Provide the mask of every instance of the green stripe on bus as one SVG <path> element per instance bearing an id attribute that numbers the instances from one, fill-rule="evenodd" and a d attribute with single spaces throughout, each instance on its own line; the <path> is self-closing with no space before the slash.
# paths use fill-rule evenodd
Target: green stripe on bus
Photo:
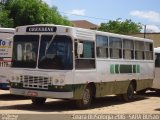
<path id="1" fill-rule="evenodd" d="M 133 65 L 133 73 L 136 73 L 136 66 L 138 65 Z"/>
<path id="2" fill-rule="evenodd" d="M 137 73 L 140 73 L 140 65 L 137 65 Z"/>
<path id="3" fill-rule="evenodd" d="M 119 65 L 117 63 L 115 66 L 115 73 L 119 73 Z"/>
<path id="4" fill-rule="evenodd" d="M 122 64 L 118 65 L 120 64 L 111 64 L 110 67 L 110 73 L 113 74 L 126 73 L 140 73 L 140 65 L 134 65 L 128 64 L 130 65 Z"/>
<path id="5" fill-rule="evenodd" d="M 114 70 L 115 66 L 116 65 L 112 64 L 110 66 L 110 73 L 113 74 L 115 73 L 115 68 Z"/>
<path id="6" fill-rule="evenodd" d="M 132 65 L 120 65 L 120 73 L 132 73 Z"/>

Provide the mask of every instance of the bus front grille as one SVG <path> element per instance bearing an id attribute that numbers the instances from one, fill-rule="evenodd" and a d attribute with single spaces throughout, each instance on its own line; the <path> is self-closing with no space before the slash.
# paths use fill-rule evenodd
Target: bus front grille
<path id="1" fill-rule="evenodd" d="M 49 77 L 38 76 L 34 76 L 24 75 L 25 76 L 21 76 L 23 83 L 23 87 L 25 88 L 29 88 L 44 89 L 48 89 L 48 85 L 51 85 L 51 81 Z"/>

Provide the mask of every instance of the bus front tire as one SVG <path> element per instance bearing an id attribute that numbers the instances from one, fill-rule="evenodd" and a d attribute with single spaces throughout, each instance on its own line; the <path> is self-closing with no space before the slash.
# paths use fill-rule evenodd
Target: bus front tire
<path id="1" fill-rule="evenodd" d="M 43 105 L 45 103 L 46 99 L 47 98 L 40 98 L 36 97 L 31 99 L 32 100 L 32 104 L 35 105 Z"/>
<path id="2" fill-rule="evenodd" d="M 86 109 L 89 108 L 90 104 L 91 106 L 92 97 L 91 88 L 89 86 L 87 87 L 86 88 L 84 91 L 82 99 L 76 100 L 76 104 L 78 108 L 82 109 Z"/>
<path id="3" fill-rule="evenodd" d="M 122 97 L 123 101 L 128 102 L 132 101 L 134 98 L 134 87 L 132 83 L 130 83 L 129 87 L 128 85 L 127 93 L 123 94 L 122 93 Z"/>

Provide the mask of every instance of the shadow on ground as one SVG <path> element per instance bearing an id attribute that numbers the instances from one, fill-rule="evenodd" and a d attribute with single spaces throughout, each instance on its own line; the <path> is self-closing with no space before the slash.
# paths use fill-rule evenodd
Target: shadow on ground
<path id="1" fill-rule="evenodd" d="M 144 95 L 143 93 L 142 96 L 149 97 L 160 97 L 160 92 L 151 91 L 147 91 Z"/>
<path id="2" fill-rule="evenodd" d="M 53 101 L 47 102 L 47 103 L 43 105 L 35 106 L 31 104 L 20 104 L 9 106 L 2 106 L 1 105 L 0 110 L 22 110 L 36 112 L 58 112 L 73 111 L 77 111 L 77 109 L 79 108 L 75 107 L 75 101 L 71 100 L 57 100 L 59 101 L 55 101 L 51 102 Z M 107 97 L 96 99 L 94 99 L 92 105 L 89 109 L 93 109 L 97 108 L 102 109 L 100 108 L 106 107 L 113 106 L 121 104 L 125 104 L 126 103 L 118 99 L 118 97 L 114 96 L 107 96 Z M 135 101 L 132 102 L 140 101 L 145 99 L 149 99 L 143 96 L 137 96 L 139 97 L 135 96 Z"/>
<path id="3" fill-rule="evenodd" d="M 160 111 L 160 108 L 156 109 L 154 110 L 156 111 Z"/>
<path id="4" fill-rule="evenodd" d="M 0 101 L 8 101 L 21 100 L 28 99 L 28 97 L 16 95 L 8 94 L 0 94 Z"/>

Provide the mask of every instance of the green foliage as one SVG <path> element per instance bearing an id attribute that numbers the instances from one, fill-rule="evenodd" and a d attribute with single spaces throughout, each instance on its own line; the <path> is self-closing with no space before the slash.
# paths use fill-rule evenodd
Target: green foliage
<path id="1" fill-rule="evenodd" d="M 4 4 L 3 2 L 5 10 L 9 11 L 7 17 L 8 15 L 8 19 L 12 19 L 13 21 L 13 27 L 24 25 L 41 24 L 53 24 L 68 25 L 72 25 L 67 19 L 66 17 L 61 16 L 59 12 L 58 12 L 56 7 L 49 7 L 46 3 L 41 0 L 6 0 L 6 1 Z M 2 23 L 1 21 L 0 23 Z"/>
<path id="2" fill-rule="evenodd" d="M 4 6 L 5 0 L 4 0 L 0 2 L 0 27 L 13 27 L 13 19 L 10 19 L 9 16 L 9 11 L 4 9 Z"/>
<path id="3" fill-rule="evenodd" d="M 121 34 L 126 34 L 139 33 L 141 30 L 142 29 L 140 23 L 136 23 L 131 20 L 126 19 L 125 21 L 121 21 L 118 19 L 115 21 L 111 21 L 111 20 L 107 23 L 101 23 L 101 25 L 99 29 L 101 31 L 116 33 Z"/>
<path id="4" fill-rule="evenodd" d="M 4 12 L 0 11 L 0 27 L 13 27 L 13 19 L 9 19 L 8 16 L 8 11 L 2 11 Z"/>

